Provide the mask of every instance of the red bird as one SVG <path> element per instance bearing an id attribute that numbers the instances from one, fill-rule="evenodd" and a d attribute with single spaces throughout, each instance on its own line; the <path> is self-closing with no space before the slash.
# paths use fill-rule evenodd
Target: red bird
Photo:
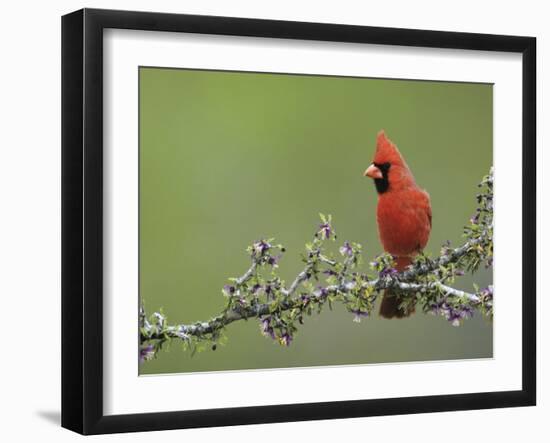
<path id="1" fill-rule="evenodd" d="M 394 256 L 397 271 L 402 272 L 412 262 L 412 258 L 424 249 L 428 241 L 432 224 L 432 214 L 429 194 L 424 190 L 418 187 L 410 170 L 395 144 L 385 136 L 384 131 L 379 131 L 377 138 L 377 144 L 373 162 L 363 174 L 373 179 L 378 194 L 377 219 L 379 237 L 384 250 Z M 414 311 L 414 307 L 407 309 L 399 309 L 400 300 L 386 290 L 380 308 L 380 316 L 387 318 L 400 318 L 409 316 Z"/>

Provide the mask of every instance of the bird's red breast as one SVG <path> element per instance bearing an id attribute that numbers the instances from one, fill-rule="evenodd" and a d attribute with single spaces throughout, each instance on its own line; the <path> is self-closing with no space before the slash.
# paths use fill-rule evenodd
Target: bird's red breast
<path id="1" fill-rule="evenodd" d="M 390 191 L 379 196 L 377 208 L 377 221 L 380 240 L 385 251 L 397 257 L 408 257 L 413 256 L 424 249 L 428 241 L 431 229 L 431 208 L 428 194 L 420 189 L 409 188 L 401 191 Z"/>

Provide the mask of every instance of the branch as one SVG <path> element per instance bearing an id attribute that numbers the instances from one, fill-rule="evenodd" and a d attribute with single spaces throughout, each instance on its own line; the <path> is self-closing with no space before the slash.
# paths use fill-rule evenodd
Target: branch
<path id="1" fill-rule="evenodd" d="M 218 315 L 207 321 L 184 324 L 168 325 L 163 314 L 156 312 L 148 319 L 142 308 L 140 316 L 141 359 L 152 358 L 165 340 L 181 339 L 184 344 L 195 349 L 199 342 L 210 342 L 214 350 L 226 326 L 236 321 L 259 318 L 262 333 L 288 346 L 305 316 L 321 311 L 326 304 L 341 302 L 357 321 L 371 314 L 377 297 L 386 289 L 391 289 L 399 298 L 403 306 L 420 305 L 424 311 L 443 316 L 454 325 L 458 325 L 477 310 L 492 318 L 493 301 L 492 286 L 481 290 L 475 286 L 473 292 L 456 289 L 450 285 L 467 271 L 474 273 L 481 265 L 492 266 L 493 243 L 492 239 L 493 221 L 493 169 L 478 185 L 483 189 L 477 196 L 478 208 L 463 232 L 466 241 L 460 246 L 452 249 L 449 242 L 441 248 L 440 255 L 433 259 L 422 254 L 403 272 L 395 271 L 393 257 L 383 254 L 370 262 L 370 268 L 377 273 L 374 277 L 358 270 L 362 262 L 360 244 L 345 242 L 338 250 L 343 259 L 341 263 L 325 251 L 325 242 L 337 240 L 331 218 L 321 214 L 321 223 L 311 243 L 306 244 L 306 251 L 303 256 L 304 266 L 288 287 L 277 275 L 278 262 L 285 251 L 283 245 L 273 245 L 273 239 L 255 241 L 248 249 L 251 265 L 242 276 L 230 279 L 230 284 L 225 285 L 222 291 L 227 300 L 225 309 Z"/>

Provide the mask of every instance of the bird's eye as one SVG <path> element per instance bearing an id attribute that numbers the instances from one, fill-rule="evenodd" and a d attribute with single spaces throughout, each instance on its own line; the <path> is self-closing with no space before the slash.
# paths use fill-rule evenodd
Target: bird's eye
<path id="1" fill-rule="evenodd" d="M 382 171 L 387 171 L 389 170 L 391 165 L 389 162 L 385 162 L 385 163 L 378 164 L 380 163 L 374 163 L 375 166 Z"/>

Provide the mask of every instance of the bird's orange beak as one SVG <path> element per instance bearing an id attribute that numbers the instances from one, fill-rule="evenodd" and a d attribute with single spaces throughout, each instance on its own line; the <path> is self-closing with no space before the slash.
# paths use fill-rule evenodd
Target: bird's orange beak
<path id="1" fill-rule="evenodd" d="M 382 179 L 383 175 L 379 168 L 373 164 L 371 164 L 365 171 L 363 175 L 369 177 L 373 179 Z"/>

